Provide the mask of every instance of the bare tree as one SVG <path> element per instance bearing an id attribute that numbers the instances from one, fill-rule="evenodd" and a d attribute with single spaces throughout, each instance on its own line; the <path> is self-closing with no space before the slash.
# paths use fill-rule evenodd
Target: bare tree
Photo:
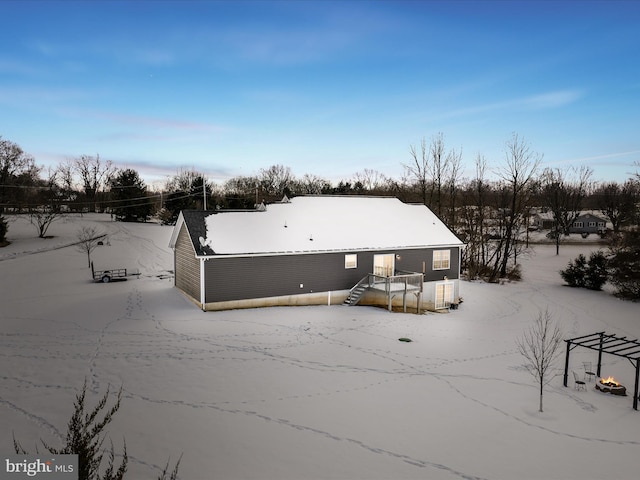
<path id="1" fill-rule="evenodd" d="M 63 215 L 60 211 L 49 205 L 42 205 L 29 208 L 29 218 L 30 222 L 37 230 L 39 238 L 45 238 L 49 228 L 55 220 Z"/>
<path id="2" fill-rule="evenodd" d="M 503 278 L 507 276 L 507 269 L 508 261 L 516 255 L 517 249 L 517 237 L 523 225 L 524 215 L 529 211 L 531 195 L 531 186 L 543 156 L 532 151 L 529 145 L 521 139 L 515 132 L 506 144 L 505 165 L 496 172 L 501 181 L 500 190 L 501 194 L 499 206 L 502 225 L 498 248 L 498 253 L 495 257 L 491 279 L 494 280 L 498 277 Z"/>
<path id="3" fill-rule="evenodd" d="M 445 150 L 444 136 L 441 132 L 432 137 L 430 144 L 423 138 L 419 147 L 411 145 L 409 151 L 412 161 L 408 164 L 403 164 L 405 171 L 405 175 L 411 183 L 418 187 L 422 198 L 422 203 L 430 208 L 438 217 L 443 218 L 443 192 L 447 187 L 447 180 L 450 175 L 450 163 L 454 157 L 457 159 L 455 152 L 447 154 Z"/>
<path id="4" fill-rule="evenodd" d="M 422 202 L 424 205 L 428 205 L 427 195 L 428 181 L 428 173 L 431 169 L 430 164 L 429 150 L 427 149 L 426 140 L 423 138 L 420 144 L 419 150 L 413 145 L 411 145 L 409 150 L 412 161 L 408 164 L 403 164 L 404 169 L 409 182 L 415 181 L 420 191 Z"/>
<path id="5" fill-rule="evenodd" d="M 21 202 L 20 194 L 23 188 L 28 188 L 36 183 L 39 177 L 39 169 L 35 164 L 33 157 L 25 153 L 19 145 L 11 141 L 5 140 L 0 136 L 0 213 L 4 212 L 6 207 L 10 204 L 15 207 Z"/>
<path id="6" fill-rule="evenodd" d="M 57 173 L 56 177 L 59 185 L 62 190 L 69 191 L 73 191 L 75 188 L 75 165 L 72 159 L 67 159 L 58 164 L 57 169 Z"/>
<path id="7" fill-rule="evenodd" d="M 96 227 L 82 226 L 77 233 L 76 237 L 78 241 L 77 245 L 77 249 L 82 252 L 87 254 L 88 262 L 88 267 L 91 268 L 91 254 L 94 249 L 98 246 L 100 239 L 104 237 L 104 234 L 100 235 L 98 234 L 98 230 Z"/>
<path id="8" fill-rule="evenodd" d="M 533 326 L 516 342 L 519 353 L 525 358 L 526 362 L 525 366 L 529 372 L 536 380 L 539 387 L 539 412 L 543 412 L 543 394 L 544 386 L 549 383 L 552 377 L 550 370 L 561 351 L 559 347 L 561 346 L 563 334 L 559 326 L 554 322 L 552 316 L 546 309 L 544 312 L 540 312 Z"/>
<path id="9" fill-rule="evenodd" d="M 30 190 L 35 191 L 29 196 L 28 211 L 29 221 L 37 228 L 39 238 L 45 238 L 48 230 L 52 223 L 57 219 L 64 216 L 64 214 L 60 206 L 60 193 L 56 184 L 56 170 L 50 169 L 48 179 L 44 181 L 40 179 L 38 187 Z"/>
<path id="10" fill-rule="evenodd" d="M 584 200 L 588 192 L 592 173 L 590 167 L 583 166 L 578 169 L 570 168 L 564 171 L 559 169 L 545 169 L 542 175 L 542 195 L 545 206 L 549 208 L 553 216 L 554 224 L 551 233 L 556 243 L 556 252 L 558 256 L 562 235 L 569 235 L 569 229 L 582 210 Z"/>
<path id="11" fill-rule="evenodd" d="M 430 207 L 433 211 L 435 207 L 435 212 L 442 220 L 442 191 L 445 185 L 446 178 L 449 167 L 450 156 L 445 153 L 444 135 L 440 132 L 432 139 L 430 147 L 430 154 L 431 180 Z"/>
<path id="12" fill-rule="evenodd" d="M 286 167 L 282 165 L 274 165 L 266 169 L 261 169 L 259 175 L 260 186 L 264 195 L 266 195 L 268 200 L 278 199 L 284 195 L 290 193 L 289 189 L 290 185 L 294 180 L 290 167 Z"/>
<path id="13" fill-rule="evenodd" d="M 199 179 L 204 178 L 204 175 L 192 168 L 190 169 L 181 167 L 173 177 L 172 177 L 166 182 L 165 189 L 170 192 L 175 192 L 180 191 L 185 192 L 189 192 L 193 184 Z"/>
<path id="14" fill-rule="evenodd" d="M 309 194 L 320 194 L 331 189 L 331 184 L 328 180 L 312 174 L 304 174 L 301 179 L 294 182 L 293 183 L 296 193 Z"/>
<path id="15" fill-rule="evenodd" d="M 115 173 L 116 169 L 111 161 L 102 161 L 99 155 L 93 156 L 84 155 L 74 160 L 74 166 L 76 171 L 80 177 L 83 188 L 89 204 L 89 211 L 96 212 L 96 207 L 97 197 L 100 189 L 107 185 L 112 175 Z"/>
<path id="16" fill-rule="evenodd" d="M 461 233 L 466 244 L 463 254 L 465 267 L 470 278 L 476 278 L 483 275 L 487 265 L 487 251 L 490 245 L 486 240 L 487 224 L 486 206 L 488 190 L 486 175 L 487 163 L 484 156 L 478 154 L 475 161 L 476 171 L 475 176 L 463 192 L 463 205 L 461 209 L 463 225 Z"/>
<path id="17" fill-rule="evenodd" d="M 363 171 L 355 173 L 353 178 L 354 182 L 360 182 L 363 186 L 364 190 L 371 192 L 377 190 L 385 185 L 386 177 L 380 172 L 376 170 L 365 168 Z"/>
<path id="18" fill-rule="evenodd" d="M 456 229 L 456 218 L 457 196 L 459 187 L 460 177 L 462 169 L 462 149 L 458 150 L 453 149 L 449 152 L 447 161 L 448 167 L 446 182 L 448 193 L 448 197 L 449 219 L 448 224 L 449 228 L 455 231 Z"/>
<path id="19" fill-rule="evenodd" d="M 611 223 L 614 233 L 619 233 L 622 226 L 627 224 L 633 222 L 636 205 L 640 196 L 637 183 L 630 179 L 621 185 L 616 182 L 611 182 L 601 185 L 595 193 L 597 204 L 602 214 L 606 216 Z"/>

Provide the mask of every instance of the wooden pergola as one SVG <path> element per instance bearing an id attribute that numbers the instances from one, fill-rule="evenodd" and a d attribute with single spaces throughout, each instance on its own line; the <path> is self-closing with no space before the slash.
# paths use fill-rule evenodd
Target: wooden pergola
<path id="1" fill-rule="evenodd" d="M 596 374 L 599 378 L 601 375 L 602 354 L 605 353 L 628 359 L 635 368 L 635 382 L 633 400 L 633 408 L 638 411 L 638 403 L 640 372 L 640 342 L 636 339 L 630 340 L 624 337 L 600 332 L 566 340 L 567 345 L 564 375 L 564 386 L 568 387 L 568 375 L 570 351 L 579 346 L 598 351 L 598 358 Z"/>

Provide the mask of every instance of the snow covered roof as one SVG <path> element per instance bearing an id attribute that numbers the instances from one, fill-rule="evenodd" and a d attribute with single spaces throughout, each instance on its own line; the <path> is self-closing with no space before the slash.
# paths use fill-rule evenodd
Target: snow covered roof
<path id="1" fill-rule="evenodd" d="M 406 204 L 395 198 L 387 197 L 343 196 L 302 196 L 280 203 L 270 204 L 262 211 L 242 211 L 214 213 L 204 217 L 206 236 L 199 239 L 200 243 L 218 255 L 293 253 L 390 249 L 462 245 L 461 241 L 424 205 Z"/>

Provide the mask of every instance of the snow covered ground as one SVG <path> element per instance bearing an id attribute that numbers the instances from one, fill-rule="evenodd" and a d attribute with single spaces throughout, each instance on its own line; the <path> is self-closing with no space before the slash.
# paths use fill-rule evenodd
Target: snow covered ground
<path id="1" fill-rule="evenodd" d="M 529 257 L 522 258 L 524 281 L 502 285 L 462 282 L 463 305 L 449 314 L 405 315 L 371 307 L 322 306 L 278 308 L 203 313 L 171 286 L 172 253 L 167 246 L 172 227 L 112 222 L 107 214 L 68 217 L 53 224 L 48 239 L 35 239 L 35 229 L 22 219 L 11 223 L 9 233 L 12 244 L 0 250 L 0 453 L 12 454 L 12 435 L 33 452 L 39 437 L 55 444 L 65 430 L 75 395 L 86 377 L 91 393 L 90 406 L 110 384 L 113 390 L 123 386 L 125 399 L 108 432 L 119 452 L 124 438 L 130 455 L 129 479 L 155 478 L 170 456 L 173 462 L 182 452 L 181 479 L 636 479 L 640 474 L 640 411 L 632 410 L 632 398 L 599 393 L 590 384 L 585 392 L 563 387 L 561 374 L 544 390 L 545 413 L 538 413 L 538 392 L 514 343 L 547 307 L 569 338 L 601 331 L 638 338 L 640 334 L 640 305 L 619 301 L 608 293 L 565 288 L 557 272 L 579 253 L 592 251 L 590 244 L 563 246 L 558 257 L 552 245 L 537 246 Z M 104 285 L 91 282 L 86 256 L 71 246 L 80 224 L 95 225 L 109 237 L 93 254 L 97 269 L 123 267 L 140 269 L 140 278 Z M 605 355 L 602 374 L 615 376 L 633 392 L 634 368 L 627 360 Z M 571 369 L 583 374 L 582 360 L 597 362 L 597 353 L 577 347 L 571 354 Z M 410 337 L 413 343 L 398 342 L 399 337 Z M 561 373 L 565 355 L 556 364 Z"/>

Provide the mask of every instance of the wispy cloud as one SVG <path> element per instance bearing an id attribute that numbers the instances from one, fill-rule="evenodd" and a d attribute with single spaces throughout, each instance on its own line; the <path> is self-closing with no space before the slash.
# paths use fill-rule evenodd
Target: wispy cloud
<path id="1" fill-rule="evenodd" d="M 524 107 L 535 109 L 550 109 L 559 108 L 574 103 L 583 97 L 585 93 L 581 90 L 562 90 L 558 91 L 554 91 L 523 98 L 515 101 L 513 106 L 516 107 L 520 104 Z"/>
<path id="2" fill-rule="evenodd" d="M 571 159 L 561 162 L 564 163 L 589 164 L 605 164 L 609 165 L 612 162 L 599 162 L 599 161 L 608 159 L 625 157 L 632 156 L 636 157 L 629 161 L 623 162 L 618 162 L 622 166 L 630 166 L 635 161 L 639 161 L 640 159 L 636 158 L 640 155 L 640 150 L 631 150 L 633 151 L 619 152 L 615 152 L 601 155 Z"/>
<path id="3" fill-rule="evenodd" d="M 106 160 L 111 160 L 118 169 L 131 168 L 136 170 L 145 178 L 149 179 L 149 184 L 163 183 L 170 177 L 175 176 L 178 171 L 185 168 L 191 168 L 209 177 L 220 179 L 230 178 L 232 174 L 231 170 L 225 166 L 216 165 L 212 167 L 192 166 L 186 166 L 184 162 L 167 162 L 160 164 L 155 160 L 150 160 L 135 158 L 109 158 Z"/>
<path id="4" fill-rule="evenodd" d="M 564 107 L 577 101 L 585 95 L 584 91 L 575 89 L 573 90 L 561 90 L 549 92 L 497 102 L 488 103 L 449 111 L 442 116 L 447 117 L 458 117 L 500 111 L 521 109 L 532 110 L 552 109 Z"/>
<path id="5" fill-rule="evenodd" d="M 354 35 L 347 31 L 330 31 L 319 29 L 289 29 L 288 31 L 274 30 L 235 32 L 226 34 L 226 41 L 237 53 L 240 57 L 248 61 L 267 64 L 286 65 L 306 64 L 331 57 L 334 53 L 343 50 L 353 41 Z"/>

